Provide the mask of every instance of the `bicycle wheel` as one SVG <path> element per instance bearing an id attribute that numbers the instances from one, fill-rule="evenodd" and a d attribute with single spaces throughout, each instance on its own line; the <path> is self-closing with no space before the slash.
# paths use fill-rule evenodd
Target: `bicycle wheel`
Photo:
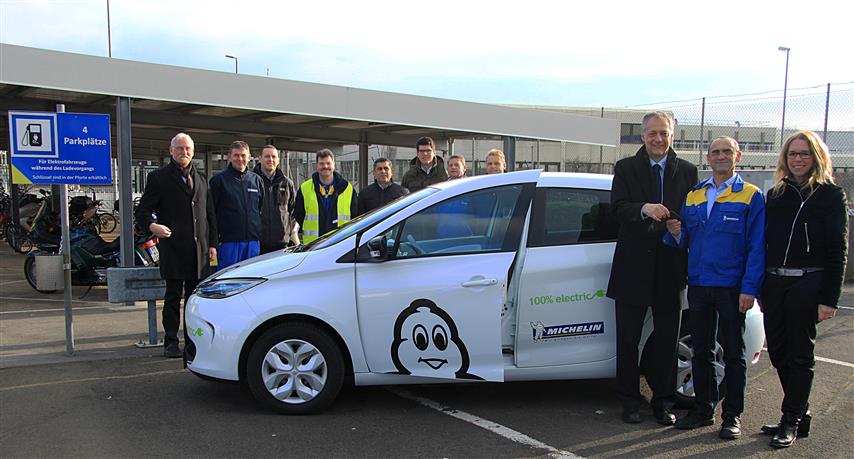
<path id="1" fill-rule="evenodd" d="M 99 223 L 101 233 L 111 233 L 116 229 L 117 225 L 117 221 L 115 217 L 110 213 L 101 213 L 97 215 Z"/>

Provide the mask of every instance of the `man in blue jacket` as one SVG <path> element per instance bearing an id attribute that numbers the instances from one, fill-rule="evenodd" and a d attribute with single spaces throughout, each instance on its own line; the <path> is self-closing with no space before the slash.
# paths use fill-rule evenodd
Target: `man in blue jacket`
<path id="1" fill-rule="evenodd" d="M 693 351 L 692 368 L 694 377 L 695 407 L 675 423 L 676 429 L 690 429 L 713 424 L 719 395 L 713 362 L 719 320 L 725 365 L 726 396 L 723 402 L 722 425 L 719 436 L 725 440 L 741 437 L 740 418 L 743 410 L 747 368 L 743 336 L 746 311 L 752 307 L 762 285 L 765 265 L 765 205 L 761 189 L 744 181 L 734 170 L 742 155 L 736 140 L 728 137 L 718 137 L 711 142 L 706 156 L 713 173 L 712 177 L 699 183 L 687 196 L 681 211 L 682 223 L 672 215 L 668 221 L 664 244 L 688 249 L 688 285 L 689 317 Z"/>
<path id="2" fill-rule="evenodd" d="M 248 143 L 241 141 L 236 141 L 231 144 L 228 156 L 229 165 L 225 169 L 210 180 L 210 189 L 216 214 L 219 232 L 218 267 L 220 269 L 243 260 L 259 255 L 261 230 L 262 226 L 261 213 L 264 190 L 263 179 L 248 169 L 250 154 Z"/>

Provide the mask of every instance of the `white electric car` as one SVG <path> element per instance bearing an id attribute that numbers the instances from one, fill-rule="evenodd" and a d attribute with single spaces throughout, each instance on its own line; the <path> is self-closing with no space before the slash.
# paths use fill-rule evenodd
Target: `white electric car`
<path id="1" fill-rule="evenodd" d="M 346 380 L 357 385 L 610 378 L 615 376 L 616 346 L 614 303 L 605 296 L 616 237 L 616 225 L 610 213 L 611 176 L 524 171 L 446 182 L 415 192 L 354 220 L 342 228 L 292 252 L 274 252 L 222 270 L 201 283 L 185 308 L 189 340 L 185 354 L 189 370 L 205 378 L 243 382 L 258 401 L 282 413 L 313 413 L 331 405 Z M 690 336 L 683 333 L 679 348 L 677 392 L 685 398 L 693 397 Z M 757 361 L 764 339 L 761 314 L 756 306 L 747 315 L 745 337 L 747 357 Z M 652 321 L 648 315 L 641 346 L 652 332 Z M 723 378 L 723 356 L 718 348 L 718 378 Z"/>

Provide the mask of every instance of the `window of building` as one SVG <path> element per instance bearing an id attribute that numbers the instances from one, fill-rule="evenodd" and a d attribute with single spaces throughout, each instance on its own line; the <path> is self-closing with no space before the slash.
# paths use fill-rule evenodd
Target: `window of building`
<path id="1" fill-rule="evenodd" d="M 639 144 L 643 143 L 641 138 L 642 128 L 641 124 L 629 123 L 621 123 L 621 137 L 620 142 L 623 144 Z"/>

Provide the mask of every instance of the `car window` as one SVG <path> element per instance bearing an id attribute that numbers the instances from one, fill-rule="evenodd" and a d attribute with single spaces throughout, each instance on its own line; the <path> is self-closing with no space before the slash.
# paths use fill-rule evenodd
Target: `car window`
<path id="1" fill-rule="evenodd" d="M 560 188 L 539 188 L 534 201 L 528 243 L 532 247 L 608 242 L 617 240 L 617 224 L 611 213 L 610 204 L 610 192 L 603 190 Z"/>
<path id="2" fill-rule="evenodd" d="M 384 233 L 390 249 L 396 259 L 423 256 L 502 251 L 515 249 L 520 237 L 516 234 L 514 243 L 511 233 L 512 223 L 522 218 L 516 210 L 524 185 L 511 185 L 476 191 L 451 198 L 426 208 L 391 228 Z"/>
<path id="3" fill-rule="evenodd" d="M 335 244 L 357 233 L 367 229 L 404 208 L 438 191 L 436 188 L 428 187 L 404 196 L 392 202 L 385 206 L 375 209 L 370 212 L 357 217 L 342 227 L 327 233 L 311 243 L 300 247 L 299 251 L 307 251 L 324 248 Z"/>

